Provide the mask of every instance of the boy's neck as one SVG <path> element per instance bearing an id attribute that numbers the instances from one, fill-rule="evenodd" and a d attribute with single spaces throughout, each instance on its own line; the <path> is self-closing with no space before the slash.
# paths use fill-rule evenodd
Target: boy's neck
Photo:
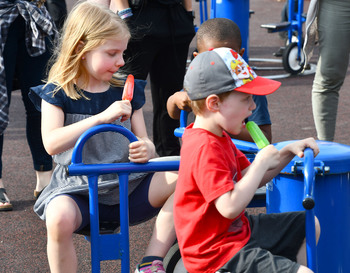
<path id="1" fill-rule="evenodd" d="M 220 137 L 224 136 L 223 135 L 223 131 L 221 127 L 215 122 L 215 117 L 212 115 L 205 116 L 199 115 L 197 115 L 194 122 L 193 128 L 198 128 L 206 130 Z"/>

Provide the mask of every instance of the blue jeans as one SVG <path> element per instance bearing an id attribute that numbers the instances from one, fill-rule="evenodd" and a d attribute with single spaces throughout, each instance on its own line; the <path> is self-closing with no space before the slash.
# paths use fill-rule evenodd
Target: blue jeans
<path id="1" fill-rule="evenodd" d="M 8 98 L 8 105 L 10 105 L 11 99 L 11 93 L 13 85 L 13 80 L 16 74 L 19 81 L 22 97 L 24 103 L 26 116 L 26 131 L 27 141 L 29 145 L 33 159 L 34 169 L 37 171 L 48 171 L 52 169 L 52 158 L 45 150 L 42 142 L 41 133 L 41 113 L 35 109 L 34 105 L 30 100 L 28 96 L 29 88 L 41 84 L 45 74 L 47 63 L 51 55 L 50 50 L 51 50 L 49 41 L 47 39 L 47 50 L 42 56 L 32 57 L 28 54 L 25 43 L 25 31 L 26 31 L 24 19 L 19 15 L 15 21 L 10 26 L 4 50 L 4 60 Z M 2 152 L 4 135 L 0 135 L 0 179 L 2 176 Z"/>

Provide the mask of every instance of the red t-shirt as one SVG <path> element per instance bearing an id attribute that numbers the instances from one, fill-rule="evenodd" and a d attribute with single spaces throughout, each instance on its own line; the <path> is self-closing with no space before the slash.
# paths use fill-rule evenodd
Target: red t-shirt
<path id="1" fill-rule="evenodd" d="M 182 138 L 183 142 L 181 152 L 181 157 L 178 182 L 176 187 L 174 205 L 174 218 L 177 237 L 185 267 L 191 273 L 215 272 L 234 256 L 248 241 L 250 237 L 250 229 L 248 220 L 243 211 L 236 219 L 232 220 L 223 217 L 216 209 L 214 201 L 223 194 L 234 189 L 234 183 L 241 179 L 241 171 L 250 165 L 245 155 L 236 148 L 229 136 L 225 132 L 223 138 L 202 129 L 193 129 L 192 124 L 186 129 Z"/>

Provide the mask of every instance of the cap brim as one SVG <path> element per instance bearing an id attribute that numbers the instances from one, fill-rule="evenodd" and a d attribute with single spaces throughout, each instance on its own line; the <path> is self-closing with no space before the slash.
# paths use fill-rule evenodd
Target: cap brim
<path id="1" fill-rule="evenodd" d="M 244 85 L 234 89 L 236 91 L 247 93 L 255 95 L 267 95 L 272 93 L 277 90 L 280 86 L 281 84 L 280 82 L 269 79 L 262 77 L 258 76 L 253 80 L 245 84 Z"/>

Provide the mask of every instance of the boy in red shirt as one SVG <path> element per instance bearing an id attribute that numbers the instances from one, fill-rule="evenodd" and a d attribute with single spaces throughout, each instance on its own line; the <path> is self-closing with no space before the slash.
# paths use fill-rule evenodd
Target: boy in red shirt
<path id="1" fill-rule="evenodd" d="M 264 185 L 280 172 L 296 155 L 303 157 L 303 150 L 308 147 L 312 148 L 316 157 L 319 151 L 316 141 L 311 138 L 295 142 L 286 146 L 280 152 L 271 144 L 260 151 L 251 165 L 245 156 L 233 144 L 228 134 L 239 134 L 244 126 L 244 121 L 256 107 L 251 95 L 267 95 L 275 91 L 280 86 L 279 82 L 259 77 L 234 50 L 227 48 L 219 48 L 199 54 L 192 62 L 185 76 L 184 87 L 192 101 L 192 108 L 196 116 L 195 122 L 187 127 L 183 136 L 179 177 L 175 193 L 174 209 L 175 225 L 178 241 L 185 267 L 190 273 L 219 272 L 256 272 L 260 273 L 287 272 L 313 272 L 306 267 L 305 248 L 305 213 L 302 212 L 249 216 L 243 212 L 253 197 L 256 189 Z M 316 219 L 316 229 L 319 234 L 319 225 Z"/>

